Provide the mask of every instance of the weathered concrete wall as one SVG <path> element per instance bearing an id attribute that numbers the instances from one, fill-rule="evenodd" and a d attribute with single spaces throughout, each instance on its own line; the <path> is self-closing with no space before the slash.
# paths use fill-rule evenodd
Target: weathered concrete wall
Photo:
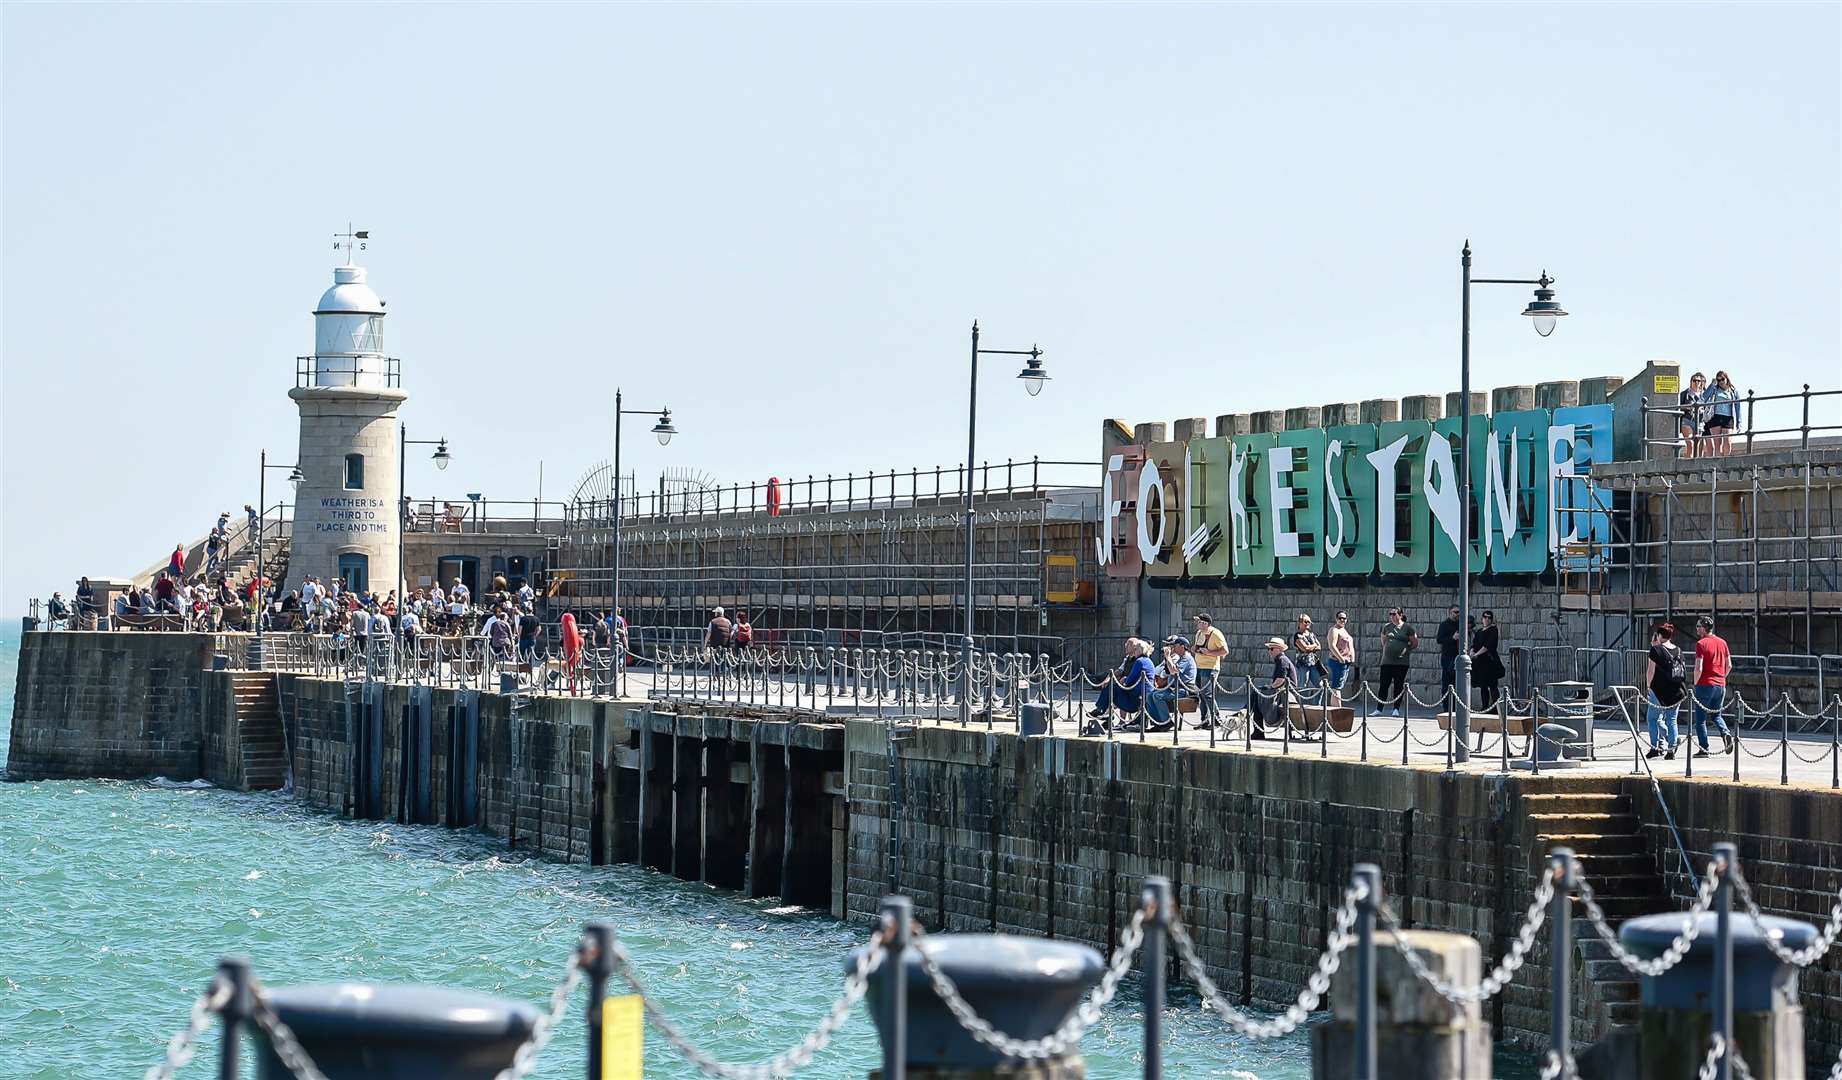
<path id="1" fill-rule="evenodd" d="M 138 778 L 159 775 L 181 780 L 201 777 L 205 767 L 201 724 L 213 641 L 211 635 L 152 633 L 60 632 L 22 635 L 6 774 L 12 780 L 59 778 Z"/>

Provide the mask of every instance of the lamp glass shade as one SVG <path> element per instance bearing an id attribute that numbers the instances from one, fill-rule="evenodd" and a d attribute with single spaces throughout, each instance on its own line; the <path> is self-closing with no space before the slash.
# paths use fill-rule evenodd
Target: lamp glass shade
<path id="1" fill-rule="evenodd" d="M 451 455 L 444 439 L 439 442 L 431 458 L 439 470 L 445 470 L 450 463 Z"/>
<path id="2" fill-rule="evenodd" d="M 1040 359 L 1033 356 L 1027 361 L 1025 366 L 1020 372 L 1017 378 L 1022 381 L 1028 394 L 1033 397 L 1040 394 L 1049 378 Z"/>
<path id="3" fill-rule="evenodd" d="M 659 444 L 663 446 L 668 444 L 676 433 L 676 429 L 671 422 L 669 414 L 665 414 L 651 430 L 658 440 Z"/>
<path id="4" fill-rule="evenodd" d="M 289 474 L 287 479 L 293 489 L 297 490 L 305 478 L 297 466 Z"/>
<path id="5" fill-rule="evenodd" d="M 1557 324 L 1556 316 L 1549 314 L 1537 314 L 1532 316 L 1532 324 L 1538 335 L 1544 338 L 1552 334 Z"/>

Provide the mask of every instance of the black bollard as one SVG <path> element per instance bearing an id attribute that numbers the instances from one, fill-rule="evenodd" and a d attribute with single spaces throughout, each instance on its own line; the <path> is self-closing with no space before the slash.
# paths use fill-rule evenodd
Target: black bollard
<path id="1" fill-rule="evenodd" d="M 539 1013 L 527 1004 L 477 992 L 422 986 L 344 983 L 268 989 L 266 1001 L 329 1080 L 491 1080 L 510 1063 L 535 1026 Z M 291 1080 L 291 1075 L 265 1036 L 259 1032 L 260 1080 Z"/>
<path id="2" fill-rule="evenodd" d="M 1104 962 L 1094 949 L 1070 943 L 1007 935 L 939 935 L 924 936 L 903 951 L 901 964 L 907 1008 L 899 1037 L 904 1041 L 903 1070 L 907 1076 L 951 1077 L 955 1080 L 1024 1076 L 1034 1080 L 1082 1080 L 1086 1065 L 1073 1049 L 1059 1057 L 1025 1063 L 1012 1061 L 968 1035 L 936 993 L 922 962 L 923 953 L 940 967 L 974 1011 L 1000 1031 L 1019 1040 L 1037 1040 L 1056 1032 L 1103 973 Z M 898 1022 L 891 1009 L 888 979 L 872 980 L 866 998 L 887 1059 Z M 846 971 L 856 970 L 856 953 L 845 962 Z"/>

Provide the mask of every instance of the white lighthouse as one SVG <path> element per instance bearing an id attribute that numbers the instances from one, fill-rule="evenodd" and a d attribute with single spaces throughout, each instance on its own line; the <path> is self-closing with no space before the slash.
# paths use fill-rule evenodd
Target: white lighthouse
<path id="1" fill-rule="evenodd" d="M 334 269 L 334 282 L 315 306 L 315 352 L 297 359 L 296 386 L 288 392 L 300 409 L 299 468 L 303 477 L 297 492 L 287 577 L 290 589 L 311 573 L 324 581 L 343 577 L 348 588 L 384 592 L 397 587 L 400 529 L 397 411 L 407 396 L 401 388 L 398 360 L 385 356 L 382 330 L 386 307 L 353 259 L 366 232 L 343 234 L 346 263 Z"/>

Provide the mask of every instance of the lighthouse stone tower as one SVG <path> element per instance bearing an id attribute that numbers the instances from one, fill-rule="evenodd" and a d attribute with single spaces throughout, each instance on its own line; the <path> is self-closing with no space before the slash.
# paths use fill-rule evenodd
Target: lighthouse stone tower
<path id="1" fill-rule="evenodd" d="M 366 268 L 352 264 L 348 239 L 348 262 L 334 270 L 334 282 L 315 307 L 315 352 L 297 359 L 296 385 L 289 393 L 300 409 L 299 468 L 303 477 L 297 492 L 287 577 L 291 589 L 311 573 L 324 582 L 340 576 L 351 589 L 385 592 L 397 586 L 400 530 L 397 410 L 407 397 L 401 388 L 398 361 L 383 354 L 384 303 L 366 282 Z"/>

